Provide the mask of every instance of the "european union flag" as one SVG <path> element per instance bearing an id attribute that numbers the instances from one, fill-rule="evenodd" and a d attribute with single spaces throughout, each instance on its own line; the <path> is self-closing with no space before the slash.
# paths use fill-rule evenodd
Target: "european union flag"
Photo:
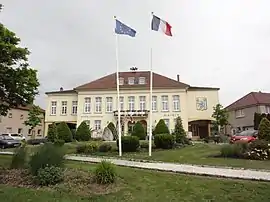
<path id="1" fill-rule="evenodd" d="M 136 33 L 136 31 L 123 23 L 116 19 L 116 23 L 115 32 L 117 34 L 127 35 L 133 37 L 135 37 Z"/>

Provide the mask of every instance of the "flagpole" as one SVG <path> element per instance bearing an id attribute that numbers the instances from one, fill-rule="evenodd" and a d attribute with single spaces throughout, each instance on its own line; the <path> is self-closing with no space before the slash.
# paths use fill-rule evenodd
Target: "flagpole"
<path id="1" fill-rule="evenodd" d="M 153 108 L 152 97 L 153 97 L 152 94 L 153 88 L 152 90 L 153 86 L 153 75 L 152 58 L 152 45 L 151 43 L 150 52 L 150 108 L 149 123 L 150 121 L 149 126 L 149 156 L 152 156 L 152 121 L 153 123 L 152 117 L 153 119 L 152 114 L 152 106 Z M 151 14 L 153 17 L 153 12 Z"/>
<path id="2" fill-rule="evenodd" d="M 117 94 L 118 116 L 118 135 L 119 147 L 118 145 L 119 151 L 119 156 L 122 156 L 122 152 L 121 137 L 121 127 L 120 110 L 120 96 L 119 79 L 119 64 L 118 47 L 118 36 L 119 35 L 115 34 L 116 51 L 116 75 L 117 83 L 116 81 L 117 85 Z M 116 20 L 116 16 L 114 16 L 115 21 Z"/>

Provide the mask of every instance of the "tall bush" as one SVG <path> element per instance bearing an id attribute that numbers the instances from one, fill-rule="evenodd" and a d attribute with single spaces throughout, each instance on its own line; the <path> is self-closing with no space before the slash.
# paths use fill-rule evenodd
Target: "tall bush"
<path id="1" fill-rule="evenodd" d="M 79 126 L 76 132 L 75 139 L 79 141 L 89 141 L 91 137 L 91 132 L 89 128 L 89 127 L 85 121 L 83 121 Z"/>
<path id="2" fill-rule="evenodd" d="M 57 127 L 55 123 L 52 123 L 50 127 L 49 125 L 47 136 L 48 141 L 53 142 L 54 142 L 54 140 L 58 138 L 58 136 Z"/>
<path id="3" fill-rule="evenodd" d="M 111 162 L 104 161 L 100 161 L 102 162 L 98 164 L 96 169 L 95 170 L 95 176 L 97 183 L 102 184 L 109 184 L 114 183 L 116 176 L 116 172 L 114 166 Z"/>
<path id="4" fill-rule="evenodd" d="M 154 141 L 156 148 L 168 149 L 172 149 L 174 145 L 175 141 L 175 139 L 173 135 L 167 134 L 158 134 L 156 135 L 155 136 Z"/>
<path id="5" fill-rule="evenodd" d="M 267 118 L 263 118 L 260 123 L 259 126 L 258 138 L 261 139 L 268 141 L 270 141 L 270 122 Z"/>
<path id="6" fill-rule="evenodd" d="M 27 155 L 27 150 L 25 146 L 26 145 L 22 146 L 16 149 L 14 155 L 12 157 L 12 161 L 10 167 L 13 169 L 25 168 L 26 167 Z"/>
<path id="7" fill-rule="evenodd" d="M 176 142 L 182 144 L 187 144 L 189 141 L 186 135 L 186 133 L 183 127 L 182 121 L 181 117 L 177 117 L 176 120 L 174 132 Z"/>
<path id="8" fill-rule="evenodd" d="M 107 127 L 111 130 L 112 134 L 113 134 L 114 140 L 117 139 L 117 131 L 115 126 L 113 122 L 110 122 Z"/>
<path id="9" fill-rule="evenodd" d="M 72 140 L 72 135 L 71 131 L 68 126 L 66 122 L 62 122 L 57 125 L 58 139 L 61 139 L 65 141 L 66 142 L 71 142 Z"/>
<path id="10" fill-rule="evenodd" d="M 29 165 L 31 173 L 36 176 L 38 172 L 39 169 L 52 166 L 58 167 L 62 167 L 64 164 L 64 153 L 61 147 L 58 147 L 50 143 L 45 143 L 44 145 L 40 146 L 36 152 L 30 157 Z"/>
<path id="11" fill-rule="evenodd" d="M 132 134 L 130 135 L 135 136 L 136 136 L 141 140 L 145 140 L 146 136 L 146 132 L 145 129 L 140 121 L 139 121 L 137 122 L 136 122 L 133 128 Z"/>
<path id="12" fill-rule="evenodd" d="M 165 125 L 165 121 L 162 119 L 160 119 L 155 128 L 153 132 L 154 135 L 159 134 L 169 134 L 170 132 L 166 124 Z"/>

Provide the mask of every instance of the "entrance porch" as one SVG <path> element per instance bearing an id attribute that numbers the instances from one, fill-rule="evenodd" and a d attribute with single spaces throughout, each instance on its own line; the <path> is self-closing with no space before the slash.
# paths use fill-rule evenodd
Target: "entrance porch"
<path id="1" fill-rule="evenodd" d="M 202 139 L 206 137 L 209 137 L 211 133 L 211 120 L 193 120 L 195 121 L 191 121 L 188 123 L 189 127 L 188 131 L 192 133 L 192 139 Z"/>

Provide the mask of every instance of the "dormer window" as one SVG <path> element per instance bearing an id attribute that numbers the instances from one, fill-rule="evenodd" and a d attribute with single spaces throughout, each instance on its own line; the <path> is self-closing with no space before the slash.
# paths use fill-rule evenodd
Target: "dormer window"
<path id="1" fill-rule="evenodd" d="M 145 84 L 145 77 L 139 77 L 139 84 Z"/>
<path id="2" fill-rule="evenodd" d="M 119 85 L 124 85 L 124 78 L 119 78 Z"/>
<path id="3" fill-rule="evenodd" d="M 128 80 L 128 84 L 130 85 L 134 85 L 134 82 L 135 78 L 133 77 L 129 77 Z"/>

